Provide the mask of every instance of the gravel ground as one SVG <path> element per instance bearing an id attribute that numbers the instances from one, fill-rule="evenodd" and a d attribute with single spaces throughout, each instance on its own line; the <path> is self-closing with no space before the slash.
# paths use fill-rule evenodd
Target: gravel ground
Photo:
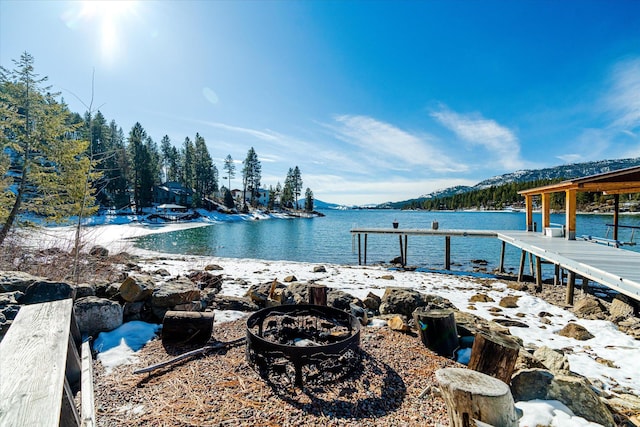
<path id="1" fill-rule="evenodd" d="M 216 353 L 183 361 L 171 367 L 159 369 L 150 374 L 132 374 L 135 369 L 166 360 L 187 349 L 167 352 L 160 340 L 154 340 L 140 351 L 138 364 L 119 366 L 107 375 L 100 362 L 95 362 L 94 377 L 97 418 L 99 426 L 406 426 L 443 426 L 449 424 L 445 403 L 435 390 L 435 371 L 441 368 L 461 365 L 435 354 L 422 345 L 417 336 L 393 331 L 383 328 L 364 328 L 361 339 L 362 364 L 343 380 L 320 386 L 306 386 L 302 388 L 271 386 L 246 363 L 244 345 Z M 246 320 L 240 320 L 215 326 L 213 336 L 220 341 L 228 341 L 245 336 Z"/>

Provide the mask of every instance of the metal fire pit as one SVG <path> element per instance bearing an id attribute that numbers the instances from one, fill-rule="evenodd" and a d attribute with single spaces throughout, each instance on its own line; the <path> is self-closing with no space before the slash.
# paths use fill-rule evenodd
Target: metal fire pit
<path id="1" fill-rule="evenodd" d="M 360 361 L 360 321 L 349 313 L 332 307 L 315 305 L 282 305 L 259 310 L 247 319 L 246 357 L 248 362 L 263 376 L 274 383 L 291 383 L 291 377 L 296 387 L 302 387 L 303 382 L 320 383 L 338 380 L 350 372 Z"/>

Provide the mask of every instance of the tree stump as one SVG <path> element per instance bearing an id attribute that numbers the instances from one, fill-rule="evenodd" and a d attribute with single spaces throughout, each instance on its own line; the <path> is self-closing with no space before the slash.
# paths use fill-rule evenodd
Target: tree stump
<path id="1" fill-rule="evenodd" d="M 189 344 L 205 344 L 210 338 L 213 330 L 214 312 L 178 311 L 167 311 L 163 319 L 162 341 L 164 345 Z"/>
<path id="2" fill-rule="evenodd" d="M 479 372 L 462 368 L 444 368 L 436 371 L 435 375 L 440 387 L 441 393 L 448 409 L 449 419 L 451 427 L 467 427 L 476 426 L 478 421 L 494 426 L 507 427 L 514 427 L 518 425 L 518 414 L 508 385 L 497 379 Z"/>
<path id="3" fill-rule="evenodd" d="M 413 317 L 421 340 L 426 347 L 441 355 L 448 357 L 452 357 L 459 344 L 455 319 L 453 310 L 447 309 L 424 310 L 424 308 L 418 308 L 413 313 Z"/>
<path id="4" fill-rule="evenodd" d="M 478 332 L 475 336 L 468 368 L 478 371 L 496 378 L 508 384 L 510 383 L 512 375 L 519 352 L 520 347 L 518 343 L 504 335 L 486 332 Z"/>
<path id="5" fill-rule="evenodd" d="M 327 306 L 327 287 L 323 285 L 318 285 L 312 284 L 314 285 L 309 285 L 308 289 L 309 303 L 314 305 L 318 305 Z"/>

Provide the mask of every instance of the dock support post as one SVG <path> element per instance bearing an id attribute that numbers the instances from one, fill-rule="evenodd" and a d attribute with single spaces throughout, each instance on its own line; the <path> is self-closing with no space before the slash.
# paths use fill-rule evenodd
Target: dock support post
<path id="1" fill-rule="evenodd" d="M 566 297 L 565 302 L 569 305 L 573 305 L 574 299 L 575 275 L 576 277 L 575 272 L 569 270 L 568 273 L 567 285 L 566 292 Z"/>
<path id="2" fill-rule="evenodd" d="M 518 282 L 522 282 L 523 281 L 524 263 L 525 265 L 526 256 L 527 252 L 523 250 L 521 251 L 521 255 L 518 273 Z"/>
<path id="3" fill-rule="evenodd" d="M 561 284 L 560 273 L 560 268 L 559 264 L 555 264 L 554 267 L 554 285 L 556 285 L 556 286 Z"/>
<path id="4" fill-rule="evenodd" d="M 589 280 L 588 278 L 583 276 L 582 279 L 582 293 L 584 294 L 588 293 L 589 285 Z"/>
<path id="5" fill-rule="evenodd" d="M 531 253 L 529 253 L 529 261 L 530 273 L 533 277 L 534 274 L 533 259 L 533 254 Z"/>
<path id="6" fill-rule="evenodd" d="M 451 239 L 450 236 L 445 236 L 445 270 L 450 270 L 450 243 Z"/>
<path id="7" fill-rule="evenodd" d="M 535 273 L 536 279 L 536 292 L 541 292 L 542 290 L 542 271 L 541 267 L 542 261 L 540 256 L 536 256 L 536 275 Z"/>
<path id="8" fill-rule="evenodd" d="M 361 260 L 361 235 L 362 234 L 358 233 L 358 265 L 362 265 Z"/>
<path id="9" fill-rule="evenodd" d="M 402 235 L 397 236 L 399 237 L 400 255 L 401 264 L 404 268 L 405 262 L 405 257 L 403 249 L 402 239 Z"/>
<path id="10" fill-rule="evenodd" d="M 506 247 L 506 243 L 507 242 L 503 241 L 501 243 L 501 249 L 500 262 L 498 270 L 499 273 L 504 273 L 504 264 Z"/>
<path id="11" fill-rule="evenodd" d="M 368 234 L 365 233 L 364 238 L 364 265 L 368 264 L 367 263 L 367 250 Z"/>
<path id="12" fill-rule="evenodd" d="M 403 266 L 406 266 L 407 262 L 407 258 L 408 254 L 407 245 L 408 237 L 406 234 L 404 237 L 404 262 Z"/>

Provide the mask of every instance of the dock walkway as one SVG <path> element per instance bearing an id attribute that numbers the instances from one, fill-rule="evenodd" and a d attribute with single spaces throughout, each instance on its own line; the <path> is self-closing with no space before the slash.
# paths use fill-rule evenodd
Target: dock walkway
<path id="1" fill-rule="evenodd" d="M 640 253 L 604 245 L 579 239 L 569 240 L 559 237 L 546 237 L 539 233 L 520 231 L 497 231 L 497 237 L 502 241 L 578 275 L 611 288 L 636 300 L 640 300 Z"/>

